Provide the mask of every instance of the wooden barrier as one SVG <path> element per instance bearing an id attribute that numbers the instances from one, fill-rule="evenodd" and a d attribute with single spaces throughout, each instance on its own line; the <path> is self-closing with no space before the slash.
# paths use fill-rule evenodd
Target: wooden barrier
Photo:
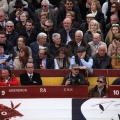
<path id="1" fill-rule="evenodd" d="M 0 87 L 0 98 L 87 98 L 88 96 L 88 86 L 84 86 L 84 85 L 82 86 L 17 86 L 11 87 L 13 86 L 7 87 Z"/>

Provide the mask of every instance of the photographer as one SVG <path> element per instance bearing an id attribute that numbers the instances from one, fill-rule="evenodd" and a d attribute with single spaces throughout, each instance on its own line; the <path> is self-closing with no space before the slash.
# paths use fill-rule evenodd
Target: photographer
<path id="1" fill-rule="evenodd" d="M 63 80 L 62 85 L 89 85 L 89 83 L 82 74 L 81 75 L 79 69 L 80 71 L 79 66 L 78 64 L 72 64 L 71 67 L 71 72 L 67 75 L 65 76 Z"/>
<path id="2" fill-rule="evenodd" d="M 7 68 L 11 68 L 12 70 L 13 66 L 13 62 L 12 59 L 11 61 L 12 57 L 13 56 L 9 55 L 4 54 L 4 50 L 8 49 L 7 48 L 7 46 L 5 44 L 1 43 L 0 44 L 0 69 L 7 67 Z"/>

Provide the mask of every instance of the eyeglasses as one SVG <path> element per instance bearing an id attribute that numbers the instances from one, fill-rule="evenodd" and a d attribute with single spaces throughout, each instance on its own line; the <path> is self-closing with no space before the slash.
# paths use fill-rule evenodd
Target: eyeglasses
<path id="1" fill-rule="evenodd" d="M 11 28 L 14 26 L 5 26 Z"/>
<path id="2" fill-rule="evenodd" d="M 112 27 L 117 26 L 118 28 L 119 24 L 112 24 Z"/>
<path id="3" fill-rule="evenodd" d="M 44 25 L 44 26 L 50 28 L 48 27 L 52 27 L 53 26 Z"/>
<path id="4" fill-rule="evenodd" d="M 78 68 L 73 68 L 74 71 L 75 69 L 75 71 L 80 69 Z"/>
<path id="5" fill-rule="evenodd" d="M 103 81 L 97 80 L 97 82 L 104 83 Z"/>
<path id="6" fill-rule="evenodd" d="M 0 37 L 1 38 L 6 38 L 4 37 Z"/>
<path id="7" fill-rule="evenodd" d="M 47 5 L 41 5 L 41 7 L 47 7 Z"/>
<path id="8" fill-rule="evenodd" d="M 19 42 L 23 42 L 25 41 L 19 40 L 17 41 Z"/>
<path id="9" fill-rule="evenodd" d="M 111 6 L 111 8 L 116 8 L 116 6 Z"/>

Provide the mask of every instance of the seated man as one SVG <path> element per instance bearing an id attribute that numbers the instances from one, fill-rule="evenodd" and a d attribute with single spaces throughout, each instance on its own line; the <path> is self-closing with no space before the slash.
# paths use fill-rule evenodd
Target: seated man
<path id="1" fill-rule="evenodd" d="M 13 66 L 13 61 L 10 59 L 12 59 L 11 55 L 8 55 L 4 54 L 4 52 L 7 48 L 7 46 L 5 44 L 1 43 L 0 44 L 0 69 L 3 69 L 4 67 L 11 68 L 12 70 Z"/>
<path id="2" fill-rule="evenodd" d="M 107 52 L 105 45 L 104 47 L 104 45 L 100 45 L 98 48 L 98 53 L 95 53 L 93 57 L 93 69 L 111 69 L 112 68 L 111 65 L 111 57 L 107 55 L 106 51 Z"/>
<path id="3" fill-rule="evenodd" d="M 83 70 L 88 70 L 88 73 L 91 74 L 92 74 L 93 70 L 92 72 L 93 60 L 93 59 L 86 54 L 86 48 L 82 46 L 80 46 L 77 51 L 77 55 L 71 57 L 70 65 L 71 63 L 71 65 L 76 63 L 77 64 L 78 64 L 80 69 Z"/>
<path id="4" fill-rule="evenodd" d="M 11 70 L 7 68 L 3 68 L 5 69 L 2 69 L 2 73 L 0 77 L 0 86 L 18 86 L 19 84 L 18 79 L 13 75 L 15 74 L 12 74 Z"/>
<path id="5" fill-rule="evenodd" d="M 108 91 L 106 87 L 107 82 L 106 81 L 106 77 L 104 76 L 99 76 L 97 81 L 97 85 L 90 90 L 88 94 L 89 97 L 98 98 L 104 98 L 108 97 Z"/>
<path id="6" fill-rule="evenodd" d="M 79 69 L 80 71 L 79 66 L 78 64 L 72 64 L 72 66 L 70 74 L 66 75 L 63 80 L 62 85 L 89 85 L 89 83 L 88 82 L 82 74 L 81 75 Z"/>
<path id="7" fill-rule="evenodd" d="M 26 65 L 26 72 L 20 75 L 20 81 L 21 85 L 42 85 L 42 81 L 40 75 L 40 74 L 34 72 L 34 64 L 32 62 L 28 62 Z"/>
<path id="8" fill-rule="evenodd" d="M 55 64 L 56 64 L 53 57 L 49 54 L 49 51 L 47 47 L 41 47 L 39 51 L 38 55 L 33 58 L 34 64 L 34 68 L 37 69 L 58 69 L 56 68 L 55 68 Z"/>

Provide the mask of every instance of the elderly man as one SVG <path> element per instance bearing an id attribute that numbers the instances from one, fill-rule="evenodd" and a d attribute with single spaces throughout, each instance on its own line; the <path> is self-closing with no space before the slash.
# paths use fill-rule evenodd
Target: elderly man
<path id="1" fill-rule="evenodd" d="M 37 69 L 55 69 L 55 64 L 54 59 L 49 53 L 49 51 L 47 47 L 41 47 L 38 53 L 39 54 L 35 56 L 33 60 L 34 60 L 34 68 Z"/>
<path id="2" fill-rule="evenodd" d="M 47 34 L 47 42 L 49 43 L 53 43 L 52 36 L 52 34 L 57 32 L 58 31 L 54 29 L 52 20 L 46 20 L 44 27 L 45 28 L 41 28 L 40 32 L 43 32 Z"/>
<path id="3" fill-rule="evenodd" d="M 11 21 L 7 21 L 6 26 L 6 30 L 7 40 L 11 42 L 11 44 L 12 42 L 15 47 L 17 44 L 17 40 L 19 36 L 19 32 L 18 34 L 14 29 L 16 29 L 14 27 L 14 23 Z"/>
<path id="4" fill-rule="evenodd" d="M 98 48 L 98 53 L 95 53 L 93 57 L 92 56 L 93 60 L 93 69 L 111 69 L 112 68 L 111 65 L 111 57 L 107 55 L 107 51 L 105 46 L 104 45 L 100 45 Z"/>
<path id="5" fill-rule="evenodd" d="M 78 64 L 72 64 L 71 71 L 68 75 L 65 76 L 63 80 L 62 85 L 88 85 L 88 81 L 86 81 L 84 76 L 81 74 L 80 73 L 79 69 L 80 71 L 79 66 Z"/>
<path id="6" fill-rule="evenodd" d="M 75 33 L 75 39 L 71 41 L 68 43 L 68 47 L 70 55 L 71 56 L 76 55 L 78 47 L 82 46 L 86 48 L 86 54 L 90 56 L 91 56 L 91 50 L 89 45 L 87 45 L 89 44 L 84 41 L 83 40 L 83 32 L 81 30 L 77 30 Z"/>
<path id="7" fill-rule="evenodd" d="M 59 31 L 59 32 L 61 36 L 62 43 L 66 43 L 64 44 L 68 45 L 68 42 L 74 39 L 76 30 L 74 27 L 73 29 L 71 25 L 72 23 L 72 22 L 70 18 L 65 18 L 63 22 L 63 26 L 64 28 Z"/>
<path id="8" fill-rule="evenodd" d="M 63 43 L 61 43 L 61 35 L 58 33 L 54 33 L 52 36 L 53 42 L 55 43 L 51 43 L 50 46 L 50 54 L 54 56 L 52 57 L 56 57 L 58 53 L 58 51 L 61 47 L 65 47 L 66 45 Z"/>
<path id="9" fill-rule="evenodd" d="M 30 44 L 30 47 L 32 51 L 32 57 L 34 58 L 38 53 L 40 48 L 43 47 L 47 47 L 49 50 L 50 44 L 46 42 L 47 36 L 45 33 L 42 32 L 38 34 L 37 37 L 37 41 L 34 42 Z"/>
<path id="10" fill-rule="evenodd" d="M 93 41 L 89 42 L 88 44 L 90 45 L 91 51 L 92 56 L 96 53 L 98 52 L 98 48 L 100 45 L 104 45 L 106 48 L 107 51 L 107 47 L 106 43 L 102 42 L 101 39 L 101 35 L 98 33 L 94 33 L 93 36 Z"/>
<path id="11" fill-rule="evenodd" d="M 36 15 L 37 13 L 38 19 L 39 17 L 42 12 L 47 12 L 48 14 L 48 19 L 51 19 L 55 25 L 56 19 L 56 15 L 57 15 L 55 10 L 53 9 L 51 9 L 49 8 L 50 4 L 48 0 L 42 0 L 41 4 L 41 8 L 40 8 L 36 10 L 35 11 Z"/>

